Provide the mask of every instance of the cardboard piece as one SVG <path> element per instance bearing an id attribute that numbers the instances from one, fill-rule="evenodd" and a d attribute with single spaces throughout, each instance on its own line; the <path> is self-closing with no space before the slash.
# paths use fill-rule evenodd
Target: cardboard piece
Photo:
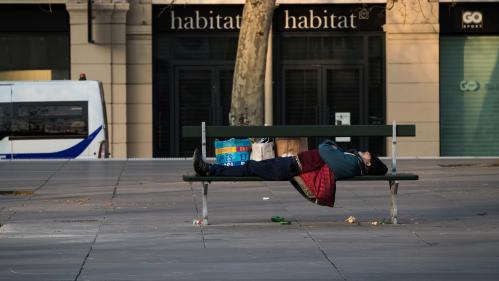
<path id="1" fill-rule="evenodd" d="M 299 138 L 276 138 L 276 153 L 278 157 L 280 157 L 297 156 L 300 152 L 308 150 L 308 139 L 305 137 L 301 137 Z"/>

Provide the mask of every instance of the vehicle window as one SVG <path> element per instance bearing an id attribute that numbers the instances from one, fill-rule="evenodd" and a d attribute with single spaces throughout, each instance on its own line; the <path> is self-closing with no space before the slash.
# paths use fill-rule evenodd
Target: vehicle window
<path id="1" fill-rule="evenodd" d="M 74 137 L 86 137 L 88 134 L 87 102 L 21 102 L 13 104 L 12 135 L 16 137 L 43 138 Z"/>
<path id="2" fill-rule="evenodd" d="M 10 134 L 10 122 L 11 108 L 11 104 L 9 103 L 0 103 L 0 139 L 1 139 Z"/>

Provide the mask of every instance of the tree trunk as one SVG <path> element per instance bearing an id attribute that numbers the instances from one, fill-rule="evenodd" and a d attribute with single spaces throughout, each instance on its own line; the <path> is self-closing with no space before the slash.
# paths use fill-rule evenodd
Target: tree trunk
<path id="1" fill-rule="evenodd" d="M 246 125 L 263 125 L 264 117 L 264 87 L 267 47 L 273 11 L 275 7 L 275 0 L 246 0 L 243 11 L 242 24 L 239 36 L 237 55 L 234 73 L 232 93 L 231 109 L 229 118 L 231 125 L 235 126 Z"/>

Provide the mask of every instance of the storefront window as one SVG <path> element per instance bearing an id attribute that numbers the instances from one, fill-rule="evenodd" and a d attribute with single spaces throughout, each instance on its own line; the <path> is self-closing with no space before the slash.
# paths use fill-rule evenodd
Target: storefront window
<path id="1" fill-rule="evenodd" d="M 339 59 L 345 57 L 353 59 L 363 59 L 363 48 L 364 50 L 363 38 L 359 36 L 347 36 L 345 37 L 333 37 L 325 38 L 324 43 L 325 50 L 327 50 L 325 57 L 332 59 Z"/>
<path id="2" fill-rule="evenodd" d="M 218 6 L 206 5 L 178 5 L 169 10 L 164 10 L 165 6 L 153 5 L 154 21 L 154 34 L 153 38 L 154 62 L 154 157 L 191 156 L 194 148 L 199 145 L 199 140 L 182 138 L 181 127 L 187 125 L 199 125 L 203 120 L 209 125 L 228 125 L 228 113 L 230 109 L 233 73 L 237 51 L 238 37 L 238 31 L 235 27 L 237 19 L 241 19 L 242 5 L 222 5 Z M 208 139 L 207 155 L 214 156 L 212 139 Z M 235 25 L 227 24 L 219 27 L 216 16 L 220 19 L 232 21 Z M 210 26 L 213 19 L 213 28 Z"/>
<path id="3" fill-rule="evenodd" d="M 282 51 L 283 52 L 282 57 L 286 60 L 312 60 L 335 59 L 340 59 L 344 58 L 353 59 L 363 59 L 363 37 L 355 36 L 333 37 L 315 36 L 316 34 L 312 35 L 292 37 L 283 36 Z"/>
<path id="4" fill-rule="evenodd" d="M 0 80 L 2 74 L 9 76 L 8 73 L 12 73 L 18 71 L 47 70 L 51 72 L 51 78 L 55 80 L 69 79 L 69 58 L 68 37 L 67 33 L 24 34 L 14 33 L 0 33 Z"/>
<path id="5" fill-rule="evenodd" d="M 175 59 L 195 60 L 199 59 L 208 60 L 210 59 L 215 60 L 234 60 L 236 56 L 237 46 L 237 37 L 222 37 L 218 36 L 214 37 L 188 36 L 190 37 L 177 37 L 175 41 L 174 56 Z"/>
<path id="6" fill-rule="evenodd" d="M 0 80 L 47 80 L 70 79 L 69 32 L 69 16 L 64 5 L 54 4 L 49 5 L 43 4 L 36 5 L 0 4 Z"/>
<path id="7" fill-rule="evenodd" d="M 284 37 L 282 43 L 282 55 L 283 59 L 292 60 L 317 59 L 320 59 L 322 56 L 321 52 L 322 38 L 302 36 L 303 37 Z"/>
<path id="8" fill-rule="evenodd" d="M 286 114 L 285 124 L 291 124 L 300 125 L 313 124 L 318 122 L 318 86 L 319 88 L 317 70 L 313 69 L 286 69 L 284 72 L 285 89 L 284 90 L 286 94 L 285 107 L 287 112 L 291 112 L 294 114 Z"/>
<path id="9" fill-rule="evenodd" d="M 383 78 L 384 74 L 383 67 L 384 63 L 383 56 L 383 44 L 382 37 L 374 36 L 370 36 L 368 40 L 369 44 L 368 58 L 369 73 L 368 78 L 369 107 L 368 120 L 369 124 L 384 124 L 384 113 L 385 104 L 383 84 L 384 80 Z"/>

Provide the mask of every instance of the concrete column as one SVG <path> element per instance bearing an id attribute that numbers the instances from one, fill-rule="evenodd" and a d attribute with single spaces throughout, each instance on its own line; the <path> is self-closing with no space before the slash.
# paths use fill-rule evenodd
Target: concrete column
<path id="1" fill-rule="evenodd" d="M 79 73 L 86 73 L 88 80 L 100 80 L 103 84 L 104 88 L 108 122 L 108 129 L 111 157 L 118 158 L 127 157 L 127 121 L 126 106 L 127 100 L 126 89 L 126 14 L 130 5 L 124 1 L 101 1 L 95 0 L 93 7 L 93 35 L 95 43 L 87 43 L 87 1 L 69 0 L 66 7 L 70 16 L 70 40 L 71 62 L 71 79 L 78 79 Z"/>
<path id="2" fill-rule="evenodd" d="M 397 151 L 400 156 L 439 156 L 439 29 L 438 18 L 439 10 L 438 1 L 400 0 L 388 0 L 387 7 L 385 31 L 386 35 L 386 64 L 387 86 L 387 123 L 391 124 L 392 120 L 396 120 L 399 124 L 416 123 L 416 137 L 398 138 L 398 144 Z M 388 144 L 388 155 L 391 155 L 391 147 Z"/>
<path id="3" fill-rule="evenodd" d="M 153 133 L 152 78 L 152 0 L 130 0 L 130 11 L 128 15 L 126 30 L 127 34 L 127 87 L 128 101 L 127 105 L 128 127 L 128 149 L 129 157 L 136 157 L 141 158 L 153 156 L 153 144 L 152 137 Z"/>

